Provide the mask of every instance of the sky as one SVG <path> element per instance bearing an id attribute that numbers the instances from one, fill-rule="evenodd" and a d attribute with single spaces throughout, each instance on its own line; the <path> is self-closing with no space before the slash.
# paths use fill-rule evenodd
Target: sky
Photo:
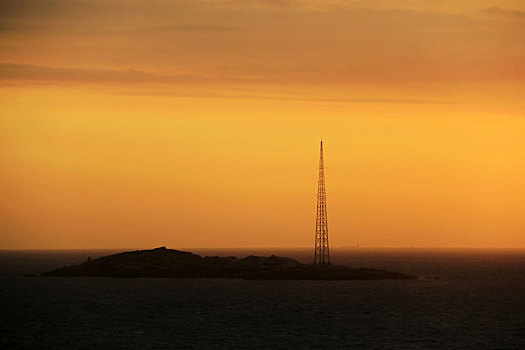
<path id="1" fill-rule="evenodd" d="M 319 141 L 324 140 L 329 235 L 331 247 L 434 247 L 525 248 L 525 2 L 518 0 L 394 0 L 360 1 L 230 0 L 202 1 L 132 0 L 124 2 L 105 0 L 0 0 L 0 249 L 59 248 L 311 247 L 314 243 Z"/>

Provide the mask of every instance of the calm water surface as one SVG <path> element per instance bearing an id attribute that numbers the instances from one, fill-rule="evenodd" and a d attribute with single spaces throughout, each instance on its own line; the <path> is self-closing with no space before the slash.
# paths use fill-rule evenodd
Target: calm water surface
<path id="1" fill-rule="evenodd" d="M 525 349 L 525 250 L 428 250 L 424 249 L 388 250 L 355 249 L 332 251 L 333 263 L 389 269 L 419 275 L 421 279 L 412 281 L 261 281 L 186 279 L 45 278 L 22 276 L 81 262 L 89 256 L 93 258 L 118 252 L 109 250 L 53 251 L 0 251 L 0 348 L 5 349 L 27 349 L 62 348 L 74 349 L 117 348 L 137 349 L 174 348 L 293 348 L 460 349 Z M 201 255 L 268 255 L 274 253 L 295 258 L 303 262 L 311 262 L 311 251 L 303 249 L 219 250 L 193 249 Z"/>

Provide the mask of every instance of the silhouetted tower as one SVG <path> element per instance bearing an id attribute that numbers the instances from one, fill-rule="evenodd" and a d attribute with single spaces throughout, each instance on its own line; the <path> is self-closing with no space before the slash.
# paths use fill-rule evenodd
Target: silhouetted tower
<path id="1" fill-rule="evenodd" d="M 319 172 L 318 184 L 317 207 L 316 228 L 315 241 L 314 264 L 330 264 L 329 244 L 328 235 L 326 199 L 323 152 L 323 144 L 321 140 L 320 149 Z"/>

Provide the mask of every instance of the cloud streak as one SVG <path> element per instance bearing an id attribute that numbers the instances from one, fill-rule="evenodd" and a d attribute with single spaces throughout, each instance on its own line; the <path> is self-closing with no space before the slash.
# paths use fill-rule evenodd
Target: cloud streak
<path id="1" fill-rule="evenodd" d="M 511 17 L 519 19 L 525 19 L 525 11 L 504 9 L 500 7 L 491 7 L 486 9 L 485 8 L 484 12 L 490 15 L 509 17 Z"/>
<path id="2" fill-rule="evenodd" d="M 277 93 L 271 93 L 272 89 L 268 89 L 263 93 L 259 93 L 257 89 L 253 90 L 255 80 L 238 78 L 212 77 L 206 77 L 194 75 L 182 75 L 174 76 L 153 74 L 147 72 L 132 70 L 104 70 L 53 68 L 22 64 L 0 63 L 0 80 L 5 85 L 12 85 L 17 82 L 27 82 L 37 84 L 68 84 L 79 85 L 92 84 L 101 86 L 112 87 L 112 93 L 124 95 L 147 96 L 179 96 L 194 98 L 273 100 L 296 102 L 339 104 L 439 104 L 448 104 L 457 102 L 442 100 L 432 100 L 411 98 L 369 97 L 329 97 L 309 94 L 305 95 L 297 92 Z M 223 91 L 210 87 L 219 81 L 223 85 L 225 78 L 234 84 L 228 91 Z M 184 89 L 191 86 L 200 86 L 199 90 Z M 244 84 L 245 88 L 235 88 L 240 84 Z M 122 84 L 132 89 L 121 89 Z M 252 86 L 251 91 L 245 91 L 247 86 Z M 155 85 L 159 88 L 151 88 Z"/>
<path id="3" fill-rule="evenodd" d="M 94 83 L 134 83 L 139 84 L 143 83 L 172 84 L 203 82 L 214 82 L 217 78 L 183 74 L 175 76 L 154 74 L 136 70 L 114 70 L 92 69 L 78 69 L 58 68 L 44 67 L 35 65 L 6 63 L 0 63 L 0 80 L 15 80 L 53 82 Z"/>

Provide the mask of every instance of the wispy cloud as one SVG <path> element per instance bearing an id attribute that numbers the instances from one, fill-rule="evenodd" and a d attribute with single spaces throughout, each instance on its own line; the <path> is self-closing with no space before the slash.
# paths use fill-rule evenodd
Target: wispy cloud
<path id="1" fill-rule="evenodd" d="M 91 69 L 78 69 L 58 68 L 44 67 L 35 65 L 6 63 L 0 63 L 0 80 L 25 80 L 55 82 L 95 83 L 170 83 L 170 84 L 214 81 L 215 77 L 208 77 L 184 74 L 175 76 L 171 75 L 159 75 L 136 70 L 113 70 Z"/>
<path id="2" fill-rule="evenodd" d="M 525 19 L 525 11 L 504 9 L 500 7 L 491 7 L 486 9 L 485 8 L 484 12 L 490 15 L 501 16 L 518 18 L 519 19 Z"/>
<path id="3" fill-rule="evenodd" d="M 218 34 L 242 29 L 238 26 L 228 25 L 218 25 L 195 23 L 174 25 L 144 26 L 133 26 L 129 25 L 125 26 L 99 25 L 95 27 L 86 23 L 78 23 L 74 26 L 69 26 L 69 35 L 75 34 L 104 35 L 147 35 L 178 34 Z M 63 35 L 64 27 L 64 23 L 37 21 L 20 21 L 5 19 L 0 21 L 0 33 L 11 34 L 29 35 L 33 36 L 37 35 L 41 36 L 48 35 Z"/>
<path id="4" fill-rule="evenodd" d="M 271 88 L 265 89 L 264 93 L 257 92 L 248 86 L 253 86 L 254 80 L 232 77 L 208 77 L 193 75 L 161 75 L 135 70 L 106 70 L 53 68 L 22 64 L 0 63 L 0 80 L 3 85 L 16 86 L 16 82 L 40 84 L 70 84 L 79 85 L 92 84 L 97 85 L 109 92 L 121 95 L 150 96 L 173 96 L 199 98 L 266 100 L 334 104 L 427 104 L 448 104 L 457 102 L 445 100 L 434 100 L 411 98 L 371 97 L 331 97 L 288 91 L 275 91 Z M 206 89 L 203 85 L 220 81 L 222 88 L 209 86 Z M 233 84 L 229 89 L 225 89 L 224 82 L 226 78 Z M 201 86 L 196 90 L 187 88 L 191 86 Z M 238 83 L 245 83 L 243 88 L 239 87 Z"/>
<path id="5" fill-rule="evenodd" d="M 204 32 L 208 33 L 209 32 L 215 32 L 230 31 L 240 29 L 236 26 L 222 25 L 198 24 L 186 24 L 184 25 L 169 25 L 154 27 L 144 28 L 147 30 L 153 32 Z"/>

